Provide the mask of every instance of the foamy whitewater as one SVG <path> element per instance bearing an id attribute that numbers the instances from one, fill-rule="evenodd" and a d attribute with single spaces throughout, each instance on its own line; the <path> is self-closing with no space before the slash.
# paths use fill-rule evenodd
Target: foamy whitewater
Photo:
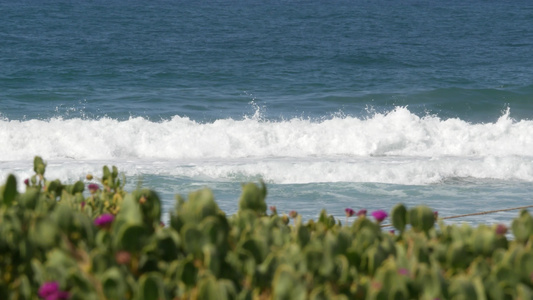
<path id="1" fill-rule="evenodd" d="M 236 211 L 242 182 L 265 180 L 268 190 L 267 202 L 283 213 L 296 209 L 305 219 L 316 218 L 323 209 L 344 221 L 344 209 L 390 210 L 399 201 L 409 206 L 428 205 L 442 217 L 528 205 L 533 201 L 533 27 L 531 23 L 532 1 L 518 0 L 511 3 L 491 0 L 433 2 L 407 1 L 384 3 L 373 1 L 300 2 L 258 1 L 235 2 L 131 1 L 30 1 L 0 1 L 0 37 L 2 53 L 0 60 L 0 183 L 11 173 L 16 175 L 20 190 L 24 190 L 23 180 L 33 174 L 32 160 L 38 154 L 48 163 L 45 177 L 70 183 L 85 179 L 86 174 L 101 175 L 103 165 L 116 165 L 126 178 L 128 191 L 139 186 L 155 189 L 163 198 L 165 213 L 173 207 L 175 194 L 183 195 L 206 186 L 212 189 L 221 208 L 230 215 Z M 453 222 L 486 223 L 509 222 L 519 211 L 512 211 L 458 219 Z"/>
<path id="2" fill-rule="evenodd" d="M 384 114 L 376 113 L 368 118 L 336 117 L 321 120 L 297 119 L 274 121 L 262 120 L 259 115 L 241 120 L 223 119 L 208 123 L 195 122 L 183 116 L 156 122 L 137 117 L 122 121 L 106 118 L 92 120 L 55 118 L 50 120 L 0 120 L 1 167 L 0 180 L 4 181 L 9 173 L 15 171 L 19 179 L 19 188 L 23 189 L 22 180 L 32 175 L 31 161 L 36 152 L 48 161 L 47 177 L 71 182 L 84 179 L 85 174 L 99 174 L 103 165 L 116 165 L 132 183 L 152 177 L 170 180 L 229 185 L 236 182 L 264 180 L 272 187 L 293 187 L 295 193 L 302 184 L 308 189 L 309 184 L 330 183 L 332 187 L 322 190 L 326 194 L 340 186 L 357 188 L 369 183 L 414 186 L 444 185 L 448 182 L 463 181 L 462 185 L 469 182 L 490 181 L 512 182 L 529 186 L 533 181 L 533 136 L 533 120 L 514 121 L 509 116 L 509 109 L 494 123 L 473 124 L 457 119 L 443 120 L 436 116 L 417 117 L 404 106 Z M 172 186 L 158 185 L 168 197 L 167 207 L 173 194 L 183 192 Z M 382 206 L 381 199 L 359 192 L 359 196 L 374 206 Z M 340 198 L 354 204 L 360 201 L 356 193 L 352 198 L 347 195 Z M 317 206 L 311 206 L 309 218 L 318 212 Z M 235 210 L 235 203 L 228 199 L 227 208 Z M 233 185 L 235 201 L 238 195 L 238 186 Z M 397 191 L 406 198 L 404 187 Z M 326 195 L 325 204 L 333 200 Z M 298 208 L 284 202 L 282 206 Z M 389 201 L 400 199 L 389 196 Z"/>
<path id="3" fill-rule="evenodd" d="M 3 170 L 29 168 L 28 163 L 36 153 L 44 157 L 52 164 L 62 165 L 61 169 L 49 174 L 64 180 L 71 180 L 74 172 L 80 172 L 80 164 L 86 172 L 96 172 L 104 164 L 115 164 L 131 176 L 147 174 L 177 176 L 215 180 L 248 180 L 261 177 L 268 183 L 287 184 L 326 182 L 373 182 L 416 185 L 437 183 L 454 178 L 467 178 L 533 181 L 533 135 L 533 121 L 523 120 L 517 122 L 509 119 L 509 110 L 493 123 L 471 124 L 459 119 L 442 120 L 436 116 L 417 117 L 403 106 L 385 114 L 376 114 L 366 119 L 351 117 L 334 117 L 322 120 L 294 119 L 279 122 L 263 120 L 257 117 L 240 120 L 226 119 L 202 124 L 185 117 L 174 117 L 169 120 L 154 122 L 138 117 L 123 121 L 104 118 L 98 120 L 62 119 L 18 121 L 0 120 L 0 139 Z M 2 171 L 0 180 L 4 180 L 8 172 Z M 19 176 L 30 176 L 25 172 Z"/>

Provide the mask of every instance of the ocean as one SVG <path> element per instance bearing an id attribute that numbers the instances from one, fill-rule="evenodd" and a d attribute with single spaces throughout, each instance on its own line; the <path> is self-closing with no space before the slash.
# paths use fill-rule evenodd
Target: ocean
<path id="1" fill-rule="evenodd" d="M 33 174 L 32 161 L 37 154 L 48 162 L 46 178 L 73 182 L 85 179 L 86 174 L 102 175 L 102 165 L 116 165 L 126 178 L 128 191 L 140 186 L 156 190 L 163 200 L 166 213 L 174 207 L 174 197 L 205 187 L 211 188 L 221 209 L 228 214 L 236 213 L 242 183 L 265 181 L 268 189 L 267 203 L 285 214 L 294 209 L 306 219 L 316 219 L 322 208 L 344 222 L 344 209 L 389 210 L 397 203 L 429 206 L 444 217 L 533 204 L 533 2 L 528 0 L 506 1 L 484 0 L 439 2 L 419 0 L 393 1 L 281 1 L 204 1 L 0 0 L 0 183 L 11 173 L 17 176 L 21 192 L 24 188 L 22 181 Z M 511 211 L 453 219 L 453 223 L 509 223 L 519 212 Z"/>

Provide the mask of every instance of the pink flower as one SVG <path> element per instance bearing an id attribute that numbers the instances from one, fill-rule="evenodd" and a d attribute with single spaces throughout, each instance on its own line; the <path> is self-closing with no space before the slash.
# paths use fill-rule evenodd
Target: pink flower
<path id="1" fill-rule="evenodd" d="M 24 184 L 27 186 L 29 186 L 29 180 L 27 177 L 24 181 Z"/>
<path id="2" fill-rule="evenodd" d="M 106 213 L 108 214 L 103 214 L 94 220 L 94 224 L 99 227 L 109 227 L 113 221 L 114 220 L 114 216 L 111 214 Z"/>
<path id="3" fill-rule="evenodd" d="M 438 219 L 438 211 L 434 211 L 434 218 L 437 219 Z"/>
<path id="4" fill-rule="evenodd" d="M 88 188 L 91 194 L 93 194 L 99 190 L 99 188 L 98 184 L 92 183 L 88 185 Z"/>
<path id="5" fill-rule="evenodd" d="M 40 297 L 46 300 L 53 300 L 68 299 L 69 295 L 69 293 L 65 291 L 61 291 L 59 288 L 59 283 L 54 281 L 52 282 L 47 282 L 43 283 L 39 289 L 38 293 L 39 297 Z"/>
<path id="6" fill-rule="evenodd" d="M 404 268 L 400 268 L 399 270 L 398 268 L 398 274 L 406 276 L 409 275 L 409 271 L 408 270 Z"/>
<path id="7" fill-rule="evenodd" d="M 115 259 L 118 264 L 128 264 L 131 260 L 131 255 L 129 252 L 125 251 L 120 251 L 115 254 Z"/>
<path id="8" fill-rule="evenodd" d="M 496 232 L 496 234 L 501 235 L 505 235 L 507 232 L 507 227 L 503 224 L 498 224 L 495 230 Z"/>
<path id="9" fill-rule="evenodd" d="M 274 214 L 277 214 L 277 210 L 276 206 L 271 206 L 269 207 L 270 211 Z"/>
<path id="10" fill-rule="evenodd" d="M 56 293 L 58 290 L 59 292 L 59 283 L 54 281 L 55 282 L 47 282 L 43 283 L 39 289 L 38 294 L 39 296 L 43 298 L 48 297 L 46 296 Z"/>
<path id="11" fill-rule="evenodd" d="M 366 209 L 362 209 L 358 211 L 357 214 L 359 217 L 364 216 L 366 216 L 367 212 L 367 211 Z"/>
<path id="12" fill-rule="evenodd" d="M 296 211 L 293 210 L 289 212 L 290 219 L 291 218 L 296 218 L 298 214 Z"/>
<path id="13" fill-rule="evenodd" d="M 352 216 L 356 213 L 355 212 L 354 210 L 350 208 L 346 208 L 345 210 L 346 216 L 347 218 Z"/>
<path id="14" fill-rule="evenodd" d="M 380 210 L 372 212 L 372 216 L 375 218 L 378 223 L 382 222 L 386 217 L 387 219 L 388 213 L 383 210 Z"/>

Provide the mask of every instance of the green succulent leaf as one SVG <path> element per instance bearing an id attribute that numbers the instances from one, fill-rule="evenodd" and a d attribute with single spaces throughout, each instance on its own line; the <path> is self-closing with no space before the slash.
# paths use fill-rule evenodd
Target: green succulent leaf
<path id="1" fill-rule="evenodd" d="M 402 204 L 400 203 L 393 207 L 391 214 L 392 225 L 398 230 L 402 233 L 404 231 L 407 223 L 407 211 L 406 207 Z"/>
<path id="2" fill-rule="evenodd" d="M 528 241 L 533 234 L 533 218 L 527 210 L 522 210 L 519 217 L 513 220 L 512 225 L 512 231 L 517 241 L 524 243 Z"/>
<path id="3" fill-rule="evenodd" d="M 138 252 L 142 249 L 145 244 L 147 237 L 147 233 L 146 228 L 140 225 L 132 224 L 123 224 L 118 231 L 115 242 L 117 249 L 124 250 L 130 252 Z"/>
<path id="4" fill-rule="evenodd" d="M 14 175 L 10 174 L 7 179 L 5 184 L 0 190 L 1 192 L 2 204 L 7 207 L 12 206 L 18 194 L 17 188 L 17 184 L 16 179 Z"/>
<path id="5" fill-rule="evenodd" d="M 434 226 L 435 220 L 435 216 L 433 211 L 429 207 L 425 206 L 418 206 L 413 208 L 408 211 L 408 219 L 410 224 L 416 231 L 420 231 L 427 232 Z"/>
<path id="6" fill-rule="evenodd" d="M 164 291 L 164 288 L 162 284 L 163 280 L 162 276 L 156 272 L 152 272 L 150 273 L 144 274 L 139 278 L 138 289 L 138 294 L 137 299 L 141 300 L 162 300 L 167 299 L 166 295 Z M 215 299 L 213 298 L 201 298 L 204 299 Z"/>
<path id="7" fill-rule="evenodd" d="M 277 270 L 272 283 L 273 289 L 273 297 L 276 299 L 298 300 L 299 299 L 303 300 L 306 299 L 306 289 L 303 281 L 299 279 L 296 273 L 293 268 L 288 265 L 280 265 Z"/>
<path id="8" fill-rule="evenodd" d="M 266 214 L 267 206 L 265 200 L 267 193 L 266 187 L 263 181 L 261 181 L 261 187 L 259 187 L 253 183 L 248 183 L 242 186 L 242 193 L 239 202 L 239 210 L 244 210 L 249 209 L 256 212 L 257 214 L 262 215 Z"/>
<path id="9" fill-rule="evenodd" d="M 59 243 L 60 233 L 58 225 L 49 218 L 42 217 L 37 219 L 34 224 L 30 226 L 29 233 L 29 237 L 33 243 L 37 246 L 42 248 L 47 249 L 51 248 L 55 246 Z"/>
<path id="10" fill-rule="evenodd" d="M 37 156 L 34 159 L 34 171 L 37 175 L 44 176 L 46 165 L 46 164 L 41 157 Z"/>
<path id="11" fill-rule="evenodd" d="M 117 267 L 112 267 L 105 272 L 102 277 L 102 288 L 105 295 L 107 299 L 124 299 L 124 295 L 126 294 L 127 289 L 127 285 L 124 279 L 124 275 L 121 272 Z"/>
<path id="12" fill-rule="evenodd" d="M 224 294 L 221 294 L 217 284 L 216 280 L 217 279 L 212 276 L 208 276 L 208 277 L 201 279 L 198 284 L 198 298 L 201 299 L 227 299 Z"/>

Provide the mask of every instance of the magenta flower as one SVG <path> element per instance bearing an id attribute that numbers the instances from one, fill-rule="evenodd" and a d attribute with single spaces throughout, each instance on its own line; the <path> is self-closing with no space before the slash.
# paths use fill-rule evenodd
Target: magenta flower
<path id="1" fill-rule="evenodd" d="M 291 218 L 296 218 L 298 214 L 296 211 L 293 210 L 289 212 L 290 219 Z"/>
<path id="2" fill-rule="evenodd" d="M 269 207 L 270 211 L 274 214 L 277 214 L 277 210 L 276 206 L 271 206 Z"/>
<path id="3" fill-rule="evenodd" d="M 408 270 L 404 268 L 400 268 L 399 270 L 398 268 L 398 274 L 402 275 L 407 276 L 409 275 L 409 271 Z"/>
<path id="4" fill-rule="evenodd" d="M 346 216 L 347 218 L 352 216 L 356 213 L 355 212 L 354 210 L 350 208 L 346 208 L 345 210 Z"/>
<path id="5" fill-rule="evenodd" d="M 55 282 L 47 282 L 43 283 L 39 289 L 38 294 L 39 296 L 43 298 L 48 297 L 46 296 L 56 293 L 58 290 L 59 292 L 59 283 L 54 281 Z"/>
<path id="6" fill-rule="evenodd" d="M 498 224 L 495 230 L 497 235 L 503 235 L 507 233 L 507 227 L 503 224 Z"/>
<path id="7" fill-rule="evenodd" d="M 98 184 L 92 183 L 88 185 L 88 188 L 91 194 L 93 194 L 99 190 L 99 188 Z"/>
<path id="8" fill-rule="evenodd" d="M 103 214 L 94 220 L 94 224 L 99 227 L 109 227 L 113 221 L 114 220 L 114 216 L 112 214 L 106 213 L 108 214 Z"/>
<path id="9" fill-rule="evenodd" d="M 27 177 L 24 181 L 24 184 L 27 186 L 29 186 L 30 183 L 28 178 Z"/>
<path id="10" fill-rule="evenodd" d="M 83 209 L 85 207 L 86 203 L 87 202 L 83 201 L 81 203 L 81 208 Z"/>
<path id="11" fill-rule="evenodd" d="M 364 216 L 366 216 L 367 212 L 367 211 L 366 209 L 362 209 L 358 211 L 357 214 L 359 217 Z"/>
<path id="12" fill-rule="evenodd" d="M 387 219 L 388 213 L 383 210 L 380 210 L 372 212 L 372 216 L 375 218 L 378 223 L 381 223 L 386 217 Z"/>
<path id="13" fill-rule="evenodd" d="M 39 297 L 40 297 L 46 300 L 53 300 L 68 299 L 69 295 L 69 293 L 65 291 L 61 291 L 59 288 L 59 283 L 54 281 L 52 282 L 47 282 L 43 283 L 39 289 L 38 293 Z"/>

